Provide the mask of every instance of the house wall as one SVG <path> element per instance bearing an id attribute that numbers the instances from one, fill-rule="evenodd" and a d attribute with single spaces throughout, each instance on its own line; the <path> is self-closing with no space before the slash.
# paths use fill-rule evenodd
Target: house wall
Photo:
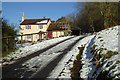
<path id="1" fill-rule="evenodd" d="M 55 37 L 59 37 L 64 35 L 64 31 L 52 31 L 52 36 Z"/>
<path id="2" fill-rule="evenodd" d="M 26 29 L 26 25 L 20 25 L 20 26 L 22 30 L 19 30 L 21 31 L 19 32 L 24 34 L 22 35 L 27 34 L 37 33 L 41 31 L 46 32 L 48 27 L 49 27 L 49 26 L 51 22 L 49 19 L 49 22 L 46 24 L 44 24 L 42 29 L 39 28 L 39 25 L 31 25 L 31 29 Z M 33 41 L 31 40 L 36 41 L 39 39 L 39 34 L 33 34 L 33 38 L 32 35 L 30 39 L 26 38 L 26 36 L 23 36 L 23 40 Z M 45 32 L 45 36 L 43 33 L 42 36 L 42 40 L 47 34 Z M 32 38 L 34 39 L 31 39 Z M 20 40 L 21 40 L 21 39 L 20 38 Z"/>

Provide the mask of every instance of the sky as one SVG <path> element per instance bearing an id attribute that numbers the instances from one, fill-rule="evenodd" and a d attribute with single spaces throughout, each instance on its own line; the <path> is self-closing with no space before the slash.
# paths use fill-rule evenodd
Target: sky
<path id="1" fill-rule="evenodd" d="M 2 4 L 3 18 L 7 19 L 8 21 L 8 23 L 18 25 L 20 24 L 20 22 L 22 15 L 22 13 L 23 11 L 26 18 L 27 19 L 33 19 L 45 17 L 51 18 L 51 20 L 56 20 L 62 16 L 65 16 L 74 12 L 75 12 L 76 8 L 75 9 L 76 5 L 76 2 L 3 2 Z"/>

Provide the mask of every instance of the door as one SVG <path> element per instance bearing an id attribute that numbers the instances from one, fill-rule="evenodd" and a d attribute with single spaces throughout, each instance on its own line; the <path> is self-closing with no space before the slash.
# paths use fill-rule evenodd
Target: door
<path id="1" fill-rule="evenodd" d="M 52 38 L 52 31 L 48 31 L 48 38 Z"/>

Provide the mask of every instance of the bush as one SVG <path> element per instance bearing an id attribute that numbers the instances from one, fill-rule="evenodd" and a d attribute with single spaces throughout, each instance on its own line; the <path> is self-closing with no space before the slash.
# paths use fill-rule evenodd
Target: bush
<path id="1" fill-rule="evenodd" d="M 79 51 L 79 53 L 76 57 L 76 60 L 74 60 L 73 65 L 73 67 L 71 69 L 71 76 L 72 80 L 76 80 L 77 78 L 77 80 L 81 79 L 80 76 L 80 72 L 79 72 L 82 67 L 81 60 L 81 56 L 83 52 L 84 48 L 83 45 L 82 47 L 78 47 Z"/>
<path id="2" fill-rule="evenodd" d="M 15 30 L 14 30 L 13 26 L 9 25 L 6 20 L 3 20 L 2 23 L 2 55 L 4 56 L 10 53 L 10 52 L 15 50 L 15 46 L 16 42 L 15 37 L 17 31 Z"/>
<path id="3" fill-rule="evenodd" d="M 108 51 L 107 52 L 104 56 L 104 59 L 107 59 L 114 55 L 117 55 L 118 53 L 119 52 Z"/>

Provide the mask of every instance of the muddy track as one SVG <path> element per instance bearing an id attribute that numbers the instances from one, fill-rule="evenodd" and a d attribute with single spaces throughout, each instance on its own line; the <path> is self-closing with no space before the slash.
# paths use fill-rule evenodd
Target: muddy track
<path id="1" fill-rule="evenodd" d="M 85 37 L 82 37 L 78 39 L 71 44 L 69 44 L 69 46 L 61 52 L 63 53 L 59 55 L 53 60 L 49 63 L 42 69 L 37 72 L 31 77 L 30 76 L 30 80 L 38 79 L 39 80 L 39 79 L 43 80 L 47 78 L 52 70 L 53 70 L 64 56 L 70 51 L 77 42 L 83 38 Z"/>
<path id="2" fill-rule="evenodd" d="M 22 68 L 22 64 L 28 60 L 35 57 L 40 55 L 42 53 L 46 51 L 59 44 L 71 39 L 75 37 L 71 37 L 69 38 L 68 38 L 59 42 L 45 48 L 33 53 L 33 54 L 28 55 L 24 57 L 17 60 L 16 61 L 15 63 L 8 65 L 6 65 L 2 66 L 2 76 L 3 80 L 6 78 L 19 78 L 19 77 L 14 75 L 17 73 L 18 73 L 18 71 L 14 69 Z"/>

